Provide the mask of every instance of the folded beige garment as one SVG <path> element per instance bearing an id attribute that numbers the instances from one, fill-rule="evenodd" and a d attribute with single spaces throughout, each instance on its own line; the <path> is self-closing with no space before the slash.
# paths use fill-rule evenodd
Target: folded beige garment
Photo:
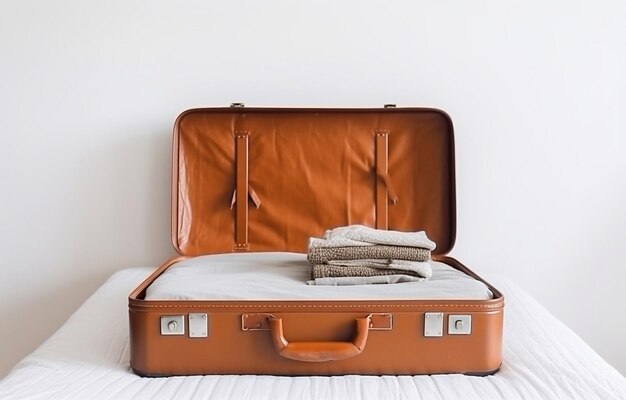
<path id="1" fill-rule="evenodd" d="M 374 245 L 372 246 L 331 247 L 309 247 L 307 256 L 309 261 L 313 264 L 321 264 L 333 260 L 348 260 L 375 259 L 421 261 L 426 261 L 430 259 L 431 251 L 424 248 L 396 246 L 382 245 Z"/>
<path id="2" fill-rule="evenodd" d="M 324 235 L 324 239 L 331 243 L 325 247 L 336 247 L 331 244 L 337 239 L 348 239 L 356 241 L 374 244 L 425 248 L 431 250 L 436 249 L 436 244 L 427 237 L 425 231 L 413 232 L 406 232 L 382 229 L 376 229 L 361 225 L 350 225 L 327 230 Z"/>
<path id="3" fill-rule="evenodd" d="M 391 284 L 411 282 L 419 282 L 423 280 L 423 278 L 406 275 L 381 275 L 377 276 L 342 277 L 333 277 L 319 278 L 307 281 L 307 285 L 322 286 L 347 286 L 360 285 L 383 284 Z"/>

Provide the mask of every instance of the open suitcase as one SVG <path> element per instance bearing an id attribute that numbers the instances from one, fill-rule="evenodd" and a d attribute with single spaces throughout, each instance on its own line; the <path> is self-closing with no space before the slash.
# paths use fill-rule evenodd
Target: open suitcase
<path id="1" fill-rule="evenodd" d="M 284 375 L 407 374 L 461 373 L 484 375 L 496 372 L 501 363 L 504 298 L 501 293 L 448 254 L 455 241 L 455 199 L 453 127 L 449 116 L 440 110 L 421 108 L 326 109 L 245 108 L 237 104 L 227 108 L 192 109 L 179 115 L 174 127 L 172 187 L 172 239 L 179 256 L 167 261 L 129 295 L 131 365 L 135 372 L 144 376 L 211 374 L 263 374 Z M 291 294 L 274 295 L 270 284 L 250 272 L 258 262 L 259 267 L 307 259 L 298 253 L 306 253 L 308 237 L 319 236 L 327 229 L 353 224 L 400 231 L 425 231 L 437 245 L 432 255 L 433 262 L 454 272 L 473 285 L 483 285 L 488 296 L 406 296 L 407 284 L 362 285 L 360 294 L 343 296 L 343 287 L 320 289 L 295 280 Z M 171 271 L 193 264 L 209 266 L 221 262 L 218 275 L 205 281 L 188 282 L 188 286 L 209 288 L 203 296 L 150 297 L 151 286 Z M 246 263 L 248 274 L 233 268 L 240 285 L 229 286 L 228 267 L 239 261 Z M 268 289 L 268 297 L 246 294 L 242 288 L 256 284 Z M 377 292 L 383 285 L 387 294 L 378 297 Z M 316 299 L 315 289 L 327 294 Z M 393 293 L 404 288 L 400 296 Z"/>

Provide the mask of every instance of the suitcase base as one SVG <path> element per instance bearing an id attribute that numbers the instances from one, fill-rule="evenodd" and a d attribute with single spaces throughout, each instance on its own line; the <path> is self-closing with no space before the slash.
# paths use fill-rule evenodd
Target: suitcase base
<path id="1" fill-rule="evenodd" d="M 177 258 L 158 269 L 130 297 L 131 366 L 139 375 L 148 376 L 223 374 L 326 375 L 360 374 L 365 375 L 404 375 L 454 373 L 473 375 L 487 375 L 498 370 L 501 358 L 503 314 L 503 298 L 497 290 L 490 286 L 495 298 L 488 300 L 383 300 L 349 301 L 205 301 L 143 300 L 146 288 L 171 265 L 181 259 Z M 206 335 L 192 334 L 192 319 L 206 314 Z M 479 279 L 454 259 L 446 257 L 444 262 Z M 169 334 L 162 320 L 171 321 L 173 317 L 179 318 L 173 334 Z M 182 326 L 188 329 L 176 331 Z"/>

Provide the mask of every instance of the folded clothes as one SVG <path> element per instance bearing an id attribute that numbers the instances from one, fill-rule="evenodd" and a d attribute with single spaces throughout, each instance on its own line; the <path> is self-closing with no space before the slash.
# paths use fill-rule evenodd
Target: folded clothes
<path id="1" fill-rule="evenodd" d="M 389 275 L 367 276 L 358 276 L 354 277 L 350 276 L 340 277 L 335 277 L 317 278 L 313 280 L 307 281 L 307 285 L 326 286 L 342 286 L 357 285 L 380 284 L 388 284 L 410 282 L 414 282 L 422 280 L 424 279 L 403 274 L 401 275 Z"/>
<path id="2" fill-rule="evenodd" d="M 430 278 L 432 275 L 432 270 L 430 264 L 424 261 L 388 260 L 364 259 L 357 260 L 332 260 L 324 264 L 318 264 L 324 266 L 331 266 L 338 267 L 344 270 L 341 275 L 345 276 L 348 275 L 352 272 L 349 268 L 358 267 L 371 268 L 383 271 L 394 271 L 394 273 L 405 273 L 414 274 L 426 278 Z M 382 272 L 381 273 L 377 273 L 374 275 L 393 274 L 388 272 Z"/>
<path id="3" fill-rule="evenodd" d="M 344 260 L 345 265 L 325 264 L 319 264 L 313 265 L 311 273 L 312 281 L 307 282 L 310 284 L 323 285 L 348 285 L 361 284 L 384 283 L 417 282 L 430 278 L 432 271 L 430 264 L 427 262 L 413 262 L 401 260 L 388 260 L 389 264 L 383 260 Z M 378 279 L 357 279 L 365 277 L 386 277 Z M 336 279 L 338 278 L 358 278 L 356 279 Z"/>
<path id="4" fill-rule="evenodd" d="M 331 240 L 323 238 L 317 238 L 313 237 L 309 239 L 309 248 L 326 248 L 349 247 L 368 247 L 375 246 L 375 243 L 363 242 L 347 238 L 341 237 L 336 237 Z"/>
<path id="5" fill-rule="evenodd" d="M 392 283 L 420 281 L 431 277 L 432 271 L 429 263 L 431 251 L 435 249 L 435 243 L 428 239 L 425 232 L 404 232 L 379 230 L 360 225 L 352 225 L 325 231 L 324 238 L 310 238 L 307 258 L 313 264 L 312 279 L 308 284 L 319 285 L 354 285 L 378 283 Z"/>
<path id="6" fill-rule="evenodd" d="M 380 268 L 364 266 L 340 266 L 323 264 L 313 265 L 311 277 L 316 283 L 321 282 L 320 279 L 329 278 L 357 278 L 366 277 L 389 276 L 405 276 L 404 281 L 420 281 L 426 279 L 420 272 L 409 270 L 404 270 L 388 268 Z M 369 280 L 369 283 L 381 283 L 390 279 L 385 278 L 383 279 Z M 336 280 L 334 284 L 340 281 L 345 282 L 341 284 L 348 284 L 349 280 Z M 430 273 L 430 267 L 428 264 L 428 270 Z M 395 282 L 399 278 L 393 278 Z M 329 280 L 327 284 L 332 284 Z M 362 282 L 364 280 L 356 280 Z"/>
<path id="7" fill-rule="evenodd" d="M 394 246 L 383 245 L 361 246 L 331 247 L 315 246 L 309 246 L 308 259 L 312 264 L 319 264 L 328 262 L 332 260 L 348 260 L 371 259 L 423 261 L 429 260 L 431 255 L 431 251 L 425 248 Z M 326 241 L 323 239 L 316 239 L 319 241 Z"/>
<path id="8" fill-rule="evenodd" d="M 328 241 L 339 240 L 343 240 L 347 239 L 353 241 L 373 244 L 412 247 L 424 248 L 433 251 L 437 245 L 427 237 L 424 231 L 414 232 L 404 232 L 389 230 L 381 230 L 368 227 L 361 225 L 351 225 L 344 227 L 339 227 L 325 232 L 324 238 Z"/>
<path id="9" fill-rule="evenodd" d="M 312 279 L 328 277 L 355 276 L 370 276 L 389 275 L 406 274 L 424 279 L 425 277 L 418 273 L 418 272 L 406 270 L 399 270 L 387 268 L 379 268 L 364 266 L 339 266 L 333 265 L 321 264 L 319 265 L 313 265 L 312 271 L 311 275 Z"/>

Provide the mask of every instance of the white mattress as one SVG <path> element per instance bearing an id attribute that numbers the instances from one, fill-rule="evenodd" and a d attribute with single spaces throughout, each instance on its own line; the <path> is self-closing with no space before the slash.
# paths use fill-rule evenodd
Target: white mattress
<path id="1" fill-rule="evenodd" d="M 233 399 L 242 400 L 265 399 L 269 400 L 348 399 L 396 400 L 413 399 L 626 399 L 626 380 L 576 335 L 521 289 L 507 280 L 492 276 L 485 277 L 506 295 L 503 365 L 495 375 L 483 377 L 457 375 L 399 376 L 275 377 L 271 376 L 202 376 L 159 378 L 140 378 L 129 369 L 127 295 L 154 269 L 150 268 L 136 268 L 119 271 L 97 290 L 63 326 L 37 350 L 17 365 L 7 377 L 0 382 L 0 399 Z"/>
<path id="2" fill-rule="evenodd" d="M 173 265 L 151 284 L 146 293 L 146 299 L 155 300 L 286 300 L 292 299 L 303 300 L 416 299 L 473 299 L 478 300 L 489 299 L 494 296 L 485 284 L 441 262 L 431 262 L 433 276 L 426 281 L 387 284 L 340 286 L 311 286 L 306 283 L 311 277 L 311 265 L 307 260 L 305 254 L 271 252 L 273 253 L 244 253 L 213 255 L 195 257 Z"/>

